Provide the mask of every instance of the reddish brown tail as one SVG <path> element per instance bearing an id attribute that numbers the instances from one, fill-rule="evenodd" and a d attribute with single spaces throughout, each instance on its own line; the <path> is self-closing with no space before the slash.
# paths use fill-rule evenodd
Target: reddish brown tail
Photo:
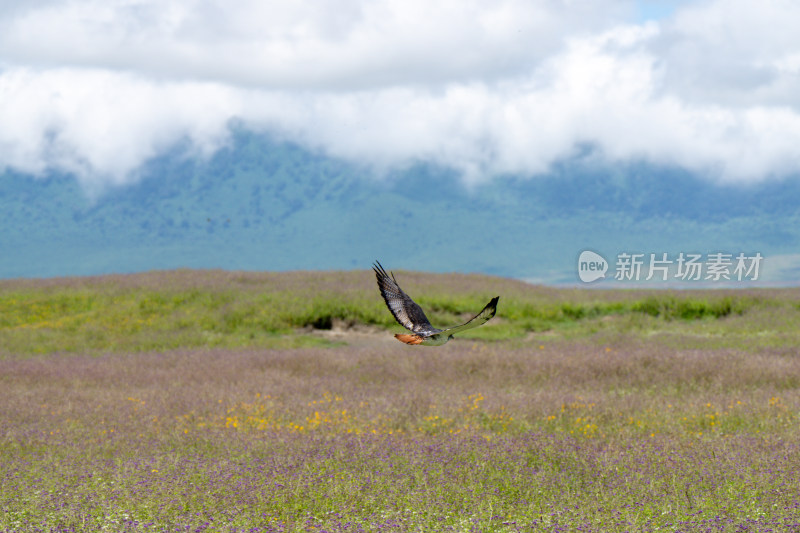
<path id="1" fill-rule="evenodd" d="M 414 345 L 421 344 L 424 338 L 418 335 L 406 334 L 395 334 L 395 338 L 402 342 L 410 345 Z"/>

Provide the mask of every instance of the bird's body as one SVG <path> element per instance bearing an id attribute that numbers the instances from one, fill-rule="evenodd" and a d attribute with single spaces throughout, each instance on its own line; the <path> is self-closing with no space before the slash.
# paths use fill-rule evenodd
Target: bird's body
<path id="1" fill-rule="evenodd" d="M 387 306 L 399 324 L 400 324 L 413 333 L 409 334 L 396 334 L 395 337 L 402 342 L 412 345 L 440 346 L 454 338 L 454 334 L 483 325 L 495 315 L 499 296 L 494 298 L 474 317 L 464 324 L 442 330 L 432 326 L 420 306 L 413 301 L 399 286 L 393 276 L 386 273 L 386 272 L 377 260 L 373 267 L 381 294 Z"/>

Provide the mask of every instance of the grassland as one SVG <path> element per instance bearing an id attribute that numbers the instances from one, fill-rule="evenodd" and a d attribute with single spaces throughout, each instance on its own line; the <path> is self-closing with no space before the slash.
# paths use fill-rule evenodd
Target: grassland
<path id="1" fill-rule="evenodd" d="M 497 318 L 441 348 L 407 347 L 391 338 L 397 327 L 380 299 L 370 272 L 249 273 L 178 271 L 129 276 L 0 282 L 0 531 L 800 531 L 800 357 L 800 290 L 712 291 L 703 292 L 556 290 L 482 276 L 397 273 L 400 284 L 420 302 L 435 325 L 455 323 L 480 309 L 491 296 L 501 295 Z"/>

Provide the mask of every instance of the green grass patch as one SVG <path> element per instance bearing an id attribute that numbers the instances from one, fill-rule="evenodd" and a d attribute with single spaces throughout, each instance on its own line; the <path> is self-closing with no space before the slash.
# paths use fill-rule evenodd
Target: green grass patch
<path id="1" fill-rule="evenodd" d="M 55 353 L 132 351 L 202 347 L 264 347 L 314 343 L 310 339 L 289 341 L 288 337 L 308 337 L 311 332 L 359 325 L 395 331 L 402 331 L 384 305 L 370 272 L 257 274 L 179 271 L 120 277 L 74 279 L 57 282 L 3 282 L 0 286 L 0 353 L 23 355 Z M 728 332 L 735 337 L 743 325 L 764 324 L 770 342 L 782 346 L 798 341 L 800 317 L 796 291 L 639 291 L 553 290 L 487 276 L 399 275 L 399 281 L 423 308 L 435 327 L 448 327 L 462 323 L 479 311 L 492 295 L 501 295 L 497 317 L 484 327 L 464 333 L 462 338 L 489 340 L 520 339 L 545 332 L 557 338 L 587 338 L 598 335 L 608 337 L 633 333 L 657 339 L 674 333 L 725 337 Z"/>

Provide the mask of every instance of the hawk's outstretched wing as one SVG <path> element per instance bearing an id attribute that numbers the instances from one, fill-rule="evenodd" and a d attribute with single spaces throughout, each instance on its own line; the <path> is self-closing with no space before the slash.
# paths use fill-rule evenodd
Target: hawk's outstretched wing
<path id="1" fill-rule="evenodd" d="M 388 308 L 398 322 L 412 332 L 427 335 L 440 331 L 432 326 L 421 308 L 401 289 L 392 275 L 388 275 L 377 260 L 373 268 L 375 272 L 379 288 Z"/>
<path id="2" fill-rule="evenodd" d="M 495 314 L 499 296 L 492 299 L 477 315 L 464 324 L 450 328 L 445 329 L 440 332 L 441 335 L 453 335 L 460 332 L 481 326 L 491 319 Z"/>

